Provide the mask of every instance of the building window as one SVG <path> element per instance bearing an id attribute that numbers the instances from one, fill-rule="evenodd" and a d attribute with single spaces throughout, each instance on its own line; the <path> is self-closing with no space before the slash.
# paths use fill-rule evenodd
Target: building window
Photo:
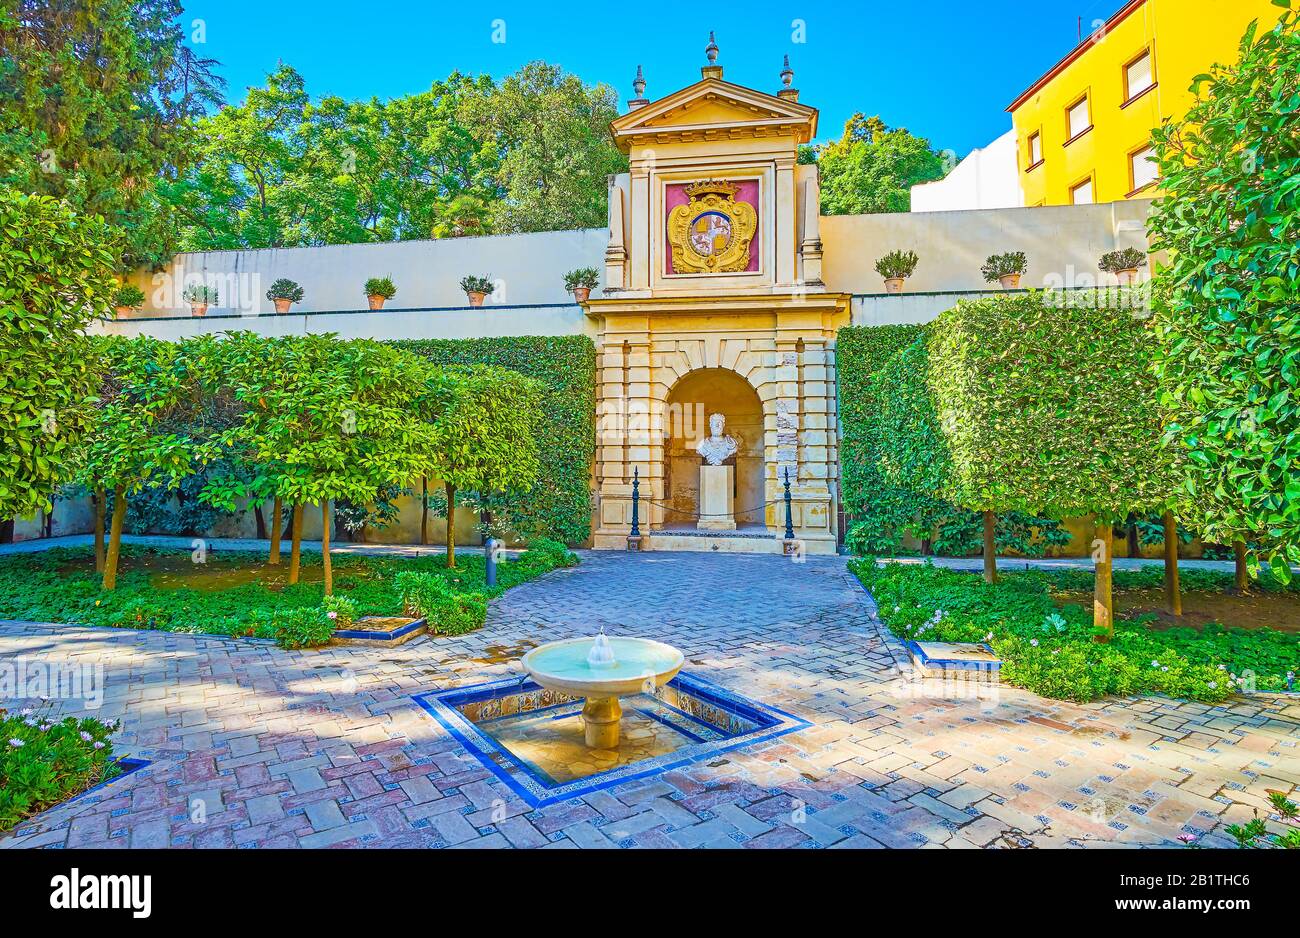
<path id="1" fill-rule="evenodd" d="M 1154 85 L 1151 54 L 1148 48 L 1124 67 L 1125 95 L 1125 102 L 1131 101 Z"/>
<path id="2" fill-rule="evenodd" d="M 1088 97 L 1086 95 L 1067 109 L 1067 142 L 1076 138 L 1091 128 L 1090 114 Z"/>
<path id="3" fill-rule="evenodd" d="M 1080 205 L 1085 204 L 1093 204 L 1094 200 L 1093 187 L 1093 181 L 1091 177 L 1071 187 L 1070 191 L 1072 204 Z"/>
<path id="4" fill-rule="evenodd" d="M 1147 145 L 1129 155 L 1132 191 L 1136 192 L 1158 181 L 1158 167 L 1154 161 L 1155 151 L 1151 146 Z"/>
<path id="5" fill-rule="evenodd" d="M 1040 133 L 1036 131 L 1030 134 L 1028 138 L 1028 168 L 1031 169 L 1043 162 L 1042 154 L 1041 139 Z"/>

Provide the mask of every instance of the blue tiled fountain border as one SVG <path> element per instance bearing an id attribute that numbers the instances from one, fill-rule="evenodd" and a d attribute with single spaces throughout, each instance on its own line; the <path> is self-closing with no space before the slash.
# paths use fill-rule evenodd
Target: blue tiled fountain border
<path id="1" fill-rule="evenodd" d="M 414 695 L 413 699 L 490 771 L 531 807 L 542 807 L 638 779 L 654 776 L 678 767 L 715 757 L 723 753 L 764 742 L 813 725 L 809 722 L 777 708 L 750 699 L 682 671 L 669 684 L 680 690 L 717 704 L 759 725 L 753 731 L 722 740 L 701 742 L 659 757 L 642 760 L 574 781 L 556 784 L 510 753 L 457 710 L 457 706 L 497 696 L 502 692 L 523 693 L 541 689 L 529 679 L 511 678 Z"/>

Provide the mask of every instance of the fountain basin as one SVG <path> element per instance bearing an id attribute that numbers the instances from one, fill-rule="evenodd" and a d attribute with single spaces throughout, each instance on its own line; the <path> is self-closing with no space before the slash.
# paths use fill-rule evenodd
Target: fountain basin
<path id="1" fill-rule="evenodd" d="M 586 744 L 593 749 L 613 749 L 618 745 L 622 710 L 618 698 L 649 692 L 673 679 L 685 661 L 680 650 L 654 640 L 624 637 L 605 638 L 602 633 L 601 645 L 613 653 L 613 662 L 593 664 L 591 659 L 598 640 L 591 638 L 579 638 L 548 643 L 531 650 L 523 656 L 522 665 L 537 684 L 549 690 L 587 699 L 583 710 Z"/>

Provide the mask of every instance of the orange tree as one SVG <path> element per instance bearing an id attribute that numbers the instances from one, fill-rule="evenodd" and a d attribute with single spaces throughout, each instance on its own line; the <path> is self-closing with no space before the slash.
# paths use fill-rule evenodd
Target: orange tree
<path id="1" fill-rule="evenodd" d="M 437 417 L 432 450 L 435 467 L 433 474 L 443 480 L 447 505 L 447 566 L 455 567 L 454 521 L 457 491 L 472 491 L 480 504 L 489 503 L 495 495 L 529 489 L 535 483 L 540 469 L 534 431 L 541 417 L 541 384 L 509 370 L 478 367 L 456 370 L 451 394 Z"/>
<path id="2" fill-rule="evenodd" d="M 96 382 L 83 329 L 96 316 L 109 316 L 116 283 L 112 275 L 114 263 L 104 224 L 97 218 L 79 216 L 59 200 L 0 189 L 0 522 L 50 505 L 51 492 L 72 477 L 79 442 L 91 423 Z"/>
<path id="3" fill-rule="evenodd" d="M 244 449 L 257 464 L 272 467 L 266 475 L 268 489 L 298 509 L 310 502 L 320 504 L 325 593 L 333 593 L 329 542 L 331 500 L 342 498 L 368 504 L 383 485 L 404 485 L 430 471 L 436 444 L 433 420 L 447 391 L 445 378 L 423 359 L 370 340 L 341 341 L 331 334 L 265 339 L 238 333 L 231 337 L 229 376 L 238 399 L 246 406 L 243 420 L 224 437 L 224 444 Z M 293 554 L 296 558 L 301 534 L 300 514 L 295 518 Z"/>
<path id="4" fill-rule="evenodd" d="M 190 435 L 190 417 L 202 394 L 197 377 L 181 345 L 148 337 L 132 338 L 97 338 L 93 343 L 95 366 L 101 371 L 99 402 L 93 428 L 83 443 L 80 466 L 81 482 L 98 493 L 112 492 L 114 500 L 107 552 L 103 564 L 103 589 L 115 589 L 121 534 L 129 497 L 148 485 L 170 489 L 210 459 L 208 444 Z M 97 516 L 97 543 L 102 542 L 102 515 Z"/>
<path id="5" fill-rule="evenodd" d="M 1251 27 L 1241 42 L 1238 64 L 1197 76 L 1197 98 L 1181 123 L 1167 123 L 1154 133 L 1164 198 L 1156 201 L 1150 222 L 1154 248 L 1168 250 L 1169 262 L 1159 273 L 1169 299 L 1156 307 L 1157 364 L 1170 440 L 1185 452 L 1188 466 L 1182 488 L 1195 513 L 1189 521 L 1211 539 L 1236 545 L 1241 586 L 1245 540 L 1255 540 L 1281 582 L 1291 579 L 1290 563 L 1300 559 L 1300 12 L 1290 11 L 1269 31 Z"/>

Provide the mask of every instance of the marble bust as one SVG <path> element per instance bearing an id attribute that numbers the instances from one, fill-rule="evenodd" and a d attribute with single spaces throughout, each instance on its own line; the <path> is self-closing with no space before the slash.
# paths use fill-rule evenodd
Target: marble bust
<path id="1" fill-rule="evenodd" d="M 714 413 L 709 418 L 710 435 L 700 440 L 696 448 L 701 457 L 711 466 L 719 466 L 728 458 L 736 454 L 738 447 L 737 441 L 732 437 L 723 433 L 726 418 L 720 413 Z"/>

